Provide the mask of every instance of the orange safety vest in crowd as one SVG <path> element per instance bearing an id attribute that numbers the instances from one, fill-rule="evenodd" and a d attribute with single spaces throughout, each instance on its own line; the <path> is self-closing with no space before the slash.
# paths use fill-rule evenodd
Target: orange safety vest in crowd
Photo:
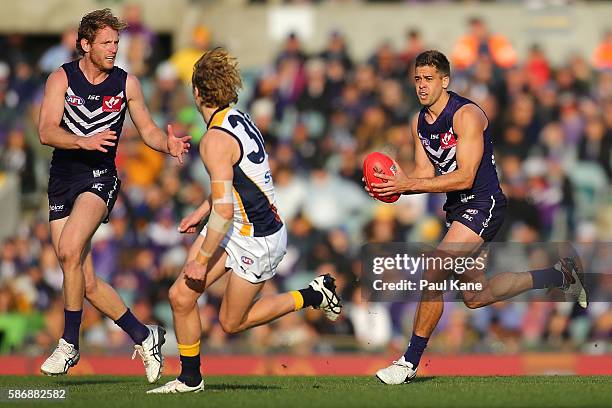
<path id="1" fill-rule="evenodd" d="M 503 68 L 509 68 L 517 63 L 517 54 L 507 38 L 499 34 L 491 34 L 488 39 L 488 46 L 491 53 L 492 59 L 495 64 Z M 454 48 L 452 54 L 452 59 L 454 67 L 458 69 L 463 69 L 468 68 L 475 63 L 478 56 L 478 50 L 479 44 L 477 39 L 470 35 L 465 35 L 459 39 Z"/>
<path id="2" fill-rule="evenodd" d="M 596 49 L 593 55 L 593 64 L 596 68 L 601 70 L 608 69 L 612 69 L 612 44 L 606 43 L 600 43 Z"/>

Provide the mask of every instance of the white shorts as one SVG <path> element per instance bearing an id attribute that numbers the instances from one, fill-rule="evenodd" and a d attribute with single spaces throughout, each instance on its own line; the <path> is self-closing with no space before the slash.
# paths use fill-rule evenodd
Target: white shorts
<path id="1" fill-rule="evenodd" d="M 259 283 L 267 280 L 273 277 L 276 273 L 276 268 L 283 258 L 286 252 L 287 242 L 287 231 L 284 224 L 279 231 L 271 235 L 263 237 L 242 236 L 237 229 L 232 226 L 221 243 L 221 247 L 223 247 L 228 255 L 225 266 L 230 269 L 240 277 L 252 283 Z M 199 233 L 205 237 L 207 231 L 206 227 Z"/>

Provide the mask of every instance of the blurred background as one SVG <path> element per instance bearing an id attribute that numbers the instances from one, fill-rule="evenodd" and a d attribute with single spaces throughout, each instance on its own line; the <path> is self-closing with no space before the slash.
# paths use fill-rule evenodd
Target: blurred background
<path id="1" fill-rule="evenodd" d="M 496 240 L 511 242 L 564 241 L 604 244 L 612 240 L 612 22 L 612 4 L 601 1 L 336 1 L 194 0 L 127 2 L 116 0 L 25 0 L 3 3 L 0 30 L 0 354 L 40 356 L 54 347 L 63 330 L 62 274 L 50 242 L 46 190 L 51 149 L 39 143 L 36 128 L 46 75 L 75 56 L 76 29 L 82 16 L 95 8 L 110 7 L 130 25 L 121 35 L 117 65 L 140 78 L 151 114 L 162 129 L 170 122 L 176 133 L 193 135 L 193 147 L 184 167 L 145 146 L 127 118 L 116 158 L 123 185 L 109 224 L 103 225 L 92 240 L 96 273 L 115 287 L 137 317 L 147 323 L 161 322 L 169 331 L 166 354 L 177 354 L 167 291 L 181 269 L 193 236 L 176 233 L 178 221 L 208 196 L 208 179 L 195 148 L 206 128 L 194 106 L 190 86 L 191 68 L 203 51 L 220 44 L 239 58 L 244 84 L 238 107 L 248 111 L 265 137 L 277 193 L 277 206 L 290 231 L 288 252 L 275 277 L 265 288 L 267 294 L 302 287 L 321 272 L 336 275 L 345 303 L 345 314 L 335 325 L 326 322 L 319 311 L 303 311 L 239 335 L 226 336 L 217 322 L 224 283 L 218 282 L 199 300 L 204 354 L 285 353 L 300 355 L 337 352 L 402 353 L 412 328 L 414 304 L 362 302 L 358 282 L 361 274 L 360 247 L 367 242 L 436 242 L 444 233 L 442 206 L 446 196 L 435 193 L 403 197 L 392 206 L 368 198 L 360 182 L 362 159 L 369 151 L 380 150 L 394 155 L 406 172 L 413 166 L 414 148 L 408 128 L 409 117 L 419 109 L 412 81 L 414 56 L 431 47 L 447 53 L 452 65 L 451 89 L 476 101 L 487 112 L 493 132 L 497 168 L 509 202 L 506 222 Z M 507 354 L 530 351 L 600 354 L 612 352 L 612 309 L 609 303 L 593 303 L 585 312 L 568 303 L 508 302 L 470 311 L 461 303 L 449 303 L 428 349 L 433 354 L 484 353 Z M 81 348 L 86 353 L 127 354 L 133 348 L 128 336 L 86 303 L 83 318 Z M 589 266 L 602 273 L 612 273 L 609 250 L 606 258 L 593 258 Z"/>

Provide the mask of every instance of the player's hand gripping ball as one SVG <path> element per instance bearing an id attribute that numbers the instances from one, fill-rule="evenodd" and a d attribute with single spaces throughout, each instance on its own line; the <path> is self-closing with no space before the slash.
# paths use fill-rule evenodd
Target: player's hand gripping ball
<path id="1" fill-rule="evenodd" d="M 397 169 L 393 160 L 388 156 L 379 152 L 372 152 L 366 156 L 363 165 L 363 174 L 366 185 L 369 190 L 372 191 L 371 183 L 385 183 L 388 181 L 379 178 L 374 175 L 376 173 L 380 173 L 393 176 L 397 173 Z M 382 197 L 372 193 L 376 199 L 388 203 L 393 203 L 399 199 L 400 195 L 396 194 Z"/>

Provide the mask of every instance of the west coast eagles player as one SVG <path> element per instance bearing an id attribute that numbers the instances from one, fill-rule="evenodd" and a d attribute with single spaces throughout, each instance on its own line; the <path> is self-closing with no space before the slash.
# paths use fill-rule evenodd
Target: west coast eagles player
<path id="1" fill-rule="evenodd" d="M 188 150 L 188 137 L 176 138 L 169 125 L 167 135 L 154 124 L 146 107 L 138 79 L 114 65 L 119 43 L 119 32 L 126 26 L 108 9 L 94 11 L 84 16 L 78 29 L 77 48 L 83 57 L 65 64 L 50 75 L 46 83 L 39 121 L 39 135 L 41 143 L 55 148 L 51 164 L 48 190 L 49 202 L 49 216 L 52 242 L 63 272 L 63 290 L 65 313 L 64 331 L 57 347 L 41 368 L 42 373 L 49 375 L 62 375 L 79 362 L 79 335 L 84 297 L 101 312 L 115 321 L 134 341 L 136 351 L 143 359 L 148 381 L 155 382 L 161 374 L 163 363 L 160 348 L 164 341 L 164 329 L 157 326 L 145 326 L 132 314 L 114 289 L 94 273 L 91 251 L 91 238 L 102 222 L 107 222 L 121 185 L 115 164 L 116 151 L 127 109 L 143 141 L 151 148 L 174 156 L 182 163 L 182 154 Z"/>
<path id="2" fill-rule="evenodd" d="M 148 391 L 154 393 L 197 392 L 203 390 L 204 385 L 200 371 L 200 339 L 202 330 L 196 302 L 204 290 L 226 273 L 230 272 L 220 311 L 219 322 L 226 333 L 236 333 L 267 323 L 289 313 L 309 306 L 323 310 L 330 320 L 336 320 L 341 310 L 340 300 L 335 291 L 334 279 L 329 275 L 322 275 L 313 280 L 308 287 L 297 291 L 261 297 L 255 300 L 265 284 L 274 274 L 286 251 L 287 231 L 275 208 L 274 188 L 262 135 L 247 115 L 231 107 L 236 101 L 241 82 L 236 62 L 225 50 L 218 48 L 204 54 L 195 65 L 192 80 L 193 91 L 197 107 L 207 124 L 208 129 L 200 144 L 200 154 L 211 179 L 211 196 L 198 209 L 183 220 L 178 228 L 182 232 L 194 232 L 197 225 L 209 214 L 208 222 L 192 246 L 184 269 L 170 290 L 170 298 L 182 369 L 179 377 L 161 387 Z"/>

